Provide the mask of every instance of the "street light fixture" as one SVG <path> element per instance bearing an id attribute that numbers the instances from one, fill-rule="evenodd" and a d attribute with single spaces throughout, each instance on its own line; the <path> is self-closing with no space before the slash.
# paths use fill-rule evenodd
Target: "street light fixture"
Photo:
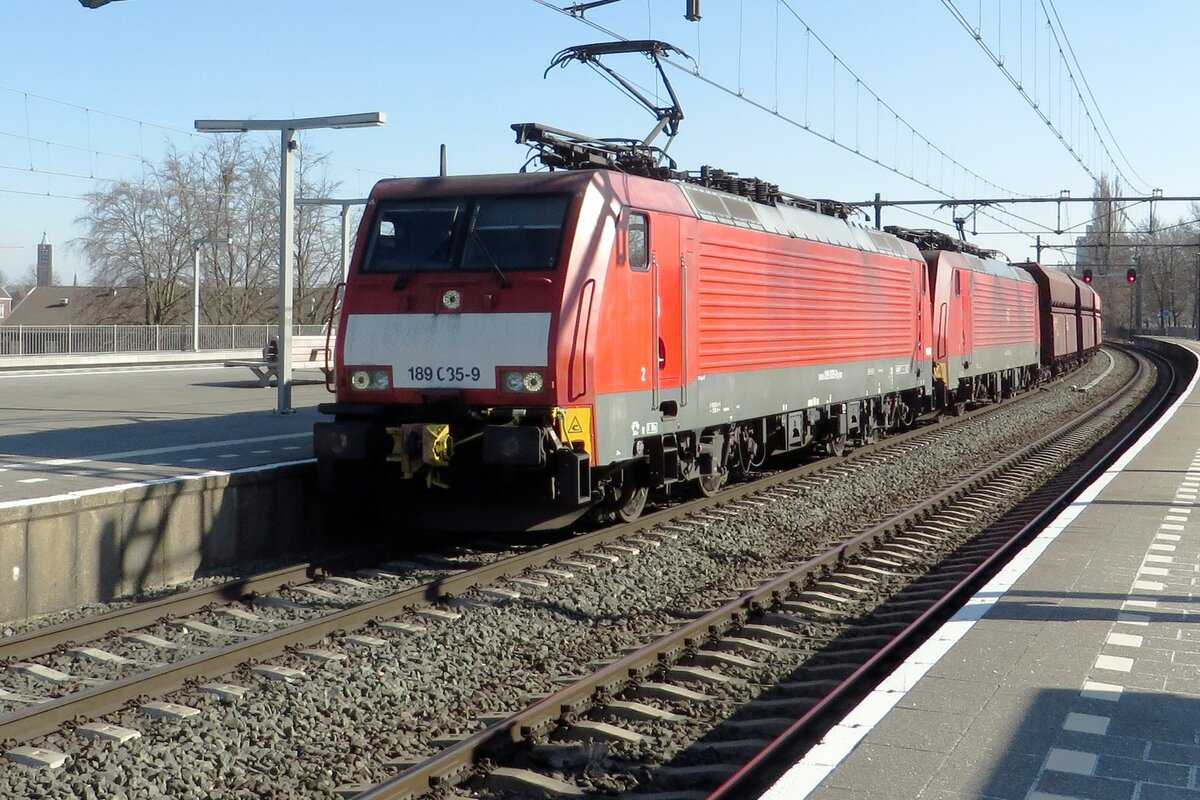
<path id="1" fill-rule="evenodd" d="M 200 351 L 199 327 L 200 319 L 200 250 L 203 245 L 230 245 L 232 240 L 228 237 L 205 237 L 193 241 L 193 262 L 194 268 L 192 342 L 192 351 Z"/>
<path id="2" fill-rule="evenodd" d="M 243 132 L 265 130 L 279 130 L 281 135 L 279 313 L 277 392 L 277 414 L 294 414 L 291 405 L 292 371 L 291 367 L 294 213 L 294 190 L 293 185 L 295 134 L 296 130 L 328 128 L 336 129 L 380 126 L 386 123 L 386 115 L 380 112 L 358 114 L 275 120 L 229 120 L 211 119 L 195 121 L 195 130 L 210 132 Z"/>

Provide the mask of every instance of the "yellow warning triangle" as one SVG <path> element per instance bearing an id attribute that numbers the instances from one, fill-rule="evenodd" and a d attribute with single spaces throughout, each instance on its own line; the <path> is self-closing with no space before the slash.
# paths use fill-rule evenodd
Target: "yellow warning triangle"
<path id="1" fill-rule="evenodd" d="M 582 426 L 578 417 L 571 418 L 567 433 L 570 434 L 583 434 Z"/>

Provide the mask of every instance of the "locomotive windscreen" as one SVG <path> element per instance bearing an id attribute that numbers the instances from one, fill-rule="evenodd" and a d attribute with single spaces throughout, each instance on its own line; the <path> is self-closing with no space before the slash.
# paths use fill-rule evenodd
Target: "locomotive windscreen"
<path id="1" fill-rule="evenodd" d="M 554 270 L 560 254 L 564 222 L 571 196 L 565 194 L 486 196 L 470 198 L 435 198 L 381 201 L 363 269 L 367 273 L 408 273 L 413 272 Z"/>

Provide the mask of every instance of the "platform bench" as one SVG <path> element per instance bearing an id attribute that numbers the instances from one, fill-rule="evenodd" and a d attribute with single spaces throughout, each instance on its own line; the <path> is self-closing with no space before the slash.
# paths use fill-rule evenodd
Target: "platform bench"
<path id="1" fill-rule="evenodd" d="M 327 352 L 327 336 L 323 335 L 293 336 L 291 344 L 291 364 L 293 369 L 318 369 L 325 375 L 327 382 L 332 376 L 332 359 Z M 277 340 L 273 337 L 263 349 L 262 359 L 232 360 L 224 362 L 225 367 L 247 367 L 256 375 L 260 387 L 268 387 L 273 379 L 277 382 L 279 366 Z"/>

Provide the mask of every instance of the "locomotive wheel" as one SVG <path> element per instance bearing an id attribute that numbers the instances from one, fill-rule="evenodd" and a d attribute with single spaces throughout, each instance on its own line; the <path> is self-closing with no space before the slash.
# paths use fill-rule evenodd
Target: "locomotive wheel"
<path id="1" fill-rule="evenodd" d="M 728 471 L 721 471 L 708 475 L 703 475 L 695 479 L 695 484 L 700 494 L 705 497 L 711 497 L 717 493 L 724 485 L 728 476 Z"/>
<path id="2" fill-rule="evenodd" d="M 629 484 L 624 487 L 614 507 L 615 516 L 619 521 L 628 523 L 637 519 L 641 514 L 646 502 L 649 491 L 648 487 Z"/>
<path id="3" fill-rule="evenodd" d="M 826 452 L 830 455 L 835 457 L 839 457 L 843 455 L 845 451 L 846 439 L 846 435 L 839 435 L 833 437 L 825 443 Z"/>

